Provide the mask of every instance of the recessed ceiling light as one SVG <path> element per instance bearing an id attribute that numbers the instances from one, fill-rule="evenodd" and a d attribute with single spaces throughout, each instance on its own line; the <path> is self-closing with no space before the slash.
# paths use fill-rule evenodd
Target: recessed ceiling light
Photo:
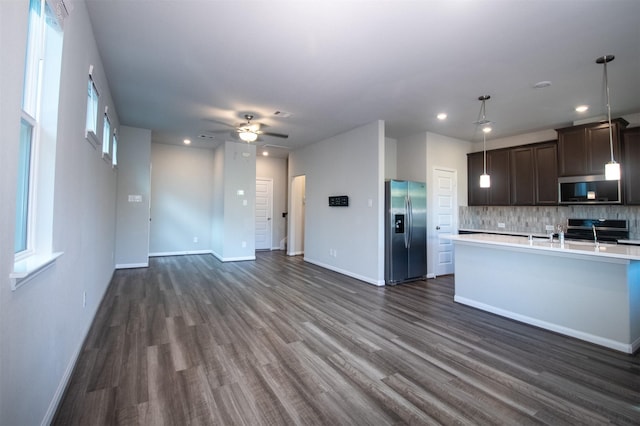
<path id="1" fill-rule="evenodd" d="M 189 139 L 184 139 L 183 142 L 186 146 L 187 145 L 191 144 L 191 140 Z"/>
<path id="2" fill-rule="evenodd" d="M 575 111 L 580 113 L 585 112 L 589 109 L 589 106 L 587 105 L 580 105 L 575 108 Z"/>
<path id="3" fill-rule="evenodd" d="M 441 113 L 437 114 L 437 119 L 441 120 L 445 120 L 447 118 L 447 114 L 445 113 Z"/>
<path id="4" fill-rule="evenodd" d="M 263 156 L 267 156 L 269 155 L 268 151 L 264 150 L 262 153 Z"/>
<path id="5" fill-rule="evenodd" d="M 552 82 L 550 81 L 541 81 L 536 83 L 535 83 L 533 87 L 537 89 L 544 88 L 548 87 L 552 85 Z"/>

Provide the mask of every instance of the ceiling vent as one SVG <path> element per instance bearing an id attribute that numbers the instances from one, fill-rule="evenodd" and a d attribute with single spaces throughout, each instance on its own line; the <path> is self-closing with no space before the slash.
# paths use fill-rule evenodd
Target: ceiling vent
<path id="1" fill-rule="evenodd" d="M 287 118 L 291 117 L 292 113 L 287 112 L 278 110 L 273 113 L 274 116 L 283 118 Z"/>

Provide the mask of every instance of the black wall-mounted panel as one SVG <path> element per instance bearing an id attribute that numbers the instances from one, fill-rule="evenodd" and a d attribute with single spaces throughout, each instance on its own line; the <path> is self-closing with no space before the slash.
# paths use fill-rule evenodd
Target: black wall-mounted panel
<path id="1" fill-rule="evenodd" d="M 348 196 L 344 195 L 342 196 L 329 196 L 328 198 L 329 206 L 332 207 L 345 207 L 349 205 L 349 201 Z"/>

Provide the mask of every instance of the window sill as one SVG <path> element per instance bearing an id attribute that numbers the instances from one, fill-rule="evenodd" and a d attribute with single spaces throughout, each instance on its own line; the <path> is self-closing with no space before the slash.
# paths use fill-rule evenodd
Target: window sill
<path id="1" fill-rule="evenodd" d="M 96 150 L 99 145 L 101 146 L 101 142 L 99 141 L 97 136 L 93 131 L 89 130 L 87 130 L 85 134 L 85 138 Z"/>
<path id="2" fill-rule="evenodd" d="M 107 152 L 102 151 L 102 159 L 107 163 L 111 165 L 112 163 L 112 159 L 111 155 Z"/>
<path id="3" fill-rule="evenodd" d="M 9 276 L 11 283 L 11 289 L 14 291 L 31 280 L 39 274 L 53 265 L 54 265 L 57 259 L 65 253 L 61 252 L 56 252 L 44 255 L 35 255 L 23 260 L 19 261 L 14 264 L 14 271 Z"/>

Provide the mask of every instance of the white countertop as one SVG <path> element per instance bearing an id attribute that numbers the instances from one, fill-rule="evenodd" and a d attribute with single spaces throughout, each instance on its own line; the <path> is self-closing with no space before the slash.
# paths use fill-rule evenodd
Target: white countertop
<path id="1" fill-rule="evenodd" d="M 516 249 L 539 250 L 560 255 L 569 255 L 573 254 L 593 256 L 604 258 L 610 258 L 630 260 L 640 260 L 640 246 L 627 245 L 623 244 L 600 243 L 597 247 L 593 242 L 585 241 L 567 241 L 563 244 L 558 243 L 557 237 L 552 244 L 548 238 L 534 238 L 530 242 L 527 236 L 520 236 L 480 233 L 475 234 L 469 234 L 451 235 L 451 240 L 461 242 L 477 244 L 484 244 L 507 247 L 512 247 Z"/>

